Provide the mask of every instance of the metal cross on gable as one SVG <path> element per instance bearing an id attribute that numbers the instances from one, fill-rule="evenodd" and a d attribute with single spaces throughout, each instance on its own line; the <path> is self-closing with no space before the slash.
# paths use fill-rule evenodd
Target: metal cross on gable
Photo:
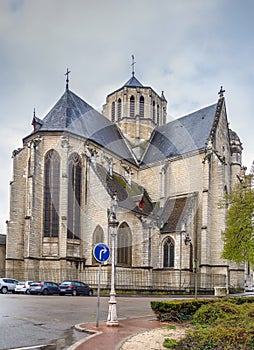
<path id="1" fill-rule="evenodd" d="M 219 93 L 218 91 L 219 97 L 223 97 L 225 92 L 225 91 L 221 85 L 221 87 Z"/>
<path id="2" fill-rule="evenodd" d="M 65 74 L 66 78 L 66 90 L 70 89 L 69 88 L 69 73 L 70 75 L 71 71 L 69 71 L 68 67 L 67 70 Z"/>

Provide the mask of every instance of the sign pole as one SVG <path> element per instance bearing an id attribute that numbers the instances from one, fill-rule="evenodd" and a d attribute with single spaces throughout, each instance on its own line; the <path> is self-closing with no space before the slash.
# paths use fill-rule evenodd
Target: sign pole
<path id="1" fill-rule="evenodd" d="M 100 297 L 100 292 L 101 276 L 102 264 L 100 263 L 107 261 L 109 258 L 110 254 L 110 250 L 108 246 L 106 244 L 102 243 L 98 243 L 94 248 L 93 253 L 94 258 L 99 262 L 98 277 L 98 285 L 97 300 L 96 319 L 96 327 L 98 327 L 99 323 L 99 315 Z"/>
<path id="2" fill-rule="evenodd" d="M 98 284 L 97 299 L 97 303 L 96 320 L 96 327 L 100 326 L 99 325 L 99 314 L 100 298 L 100 283 L 101 271 L 102 265 L 103 264 L 99 263 L 98 276 Z"/>

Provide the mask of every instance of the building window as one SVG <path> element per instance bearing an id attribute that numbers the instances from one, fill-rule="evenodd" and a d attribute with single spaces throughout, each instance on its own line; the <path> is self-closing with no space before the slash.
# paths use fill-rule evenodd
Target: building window
<path id="1" fill-rule="evenodd" d="M 104 243 L 104 233 L 102 227 L 99 225 L 97 225 L 94 231 L 93 236 L 93 250 L 96 245 L 96 244 L 100 243 Z M 98 263 L 96 259 L 95 259 L 93 255 L 92 256 L 92 264 L 94 264 Z"/>
<path id="2" fill-rule="evenodd" d="M 144 98 L 142 95 L 140 98 L 139 111 L 139 113 L 140 117 L 144 117 Z"/>
<path id="3" fill-rule="evenodd" d="M 28 162 L 28 174 L 27 172 L 29 178 L 30 175 L 31 177 L 31 172 L 32 174 L 31 169 L 31 157 L 29 157 Z"/>
<path id="4" fill-rule="evenodd" d="M 122 103 L 121 99 L 119 97 L 117 107 L 117 117 L 119 121 L 121 118 Z"/>
<path id="5" fill-rule="evenodd" d="M 135 99 L 133 95 L 130 97 L 130 118 L 134 118 L 135 116 Z"/>
<path id="6" fill-rule="evenodd" d="M 132 236 L 131 231 L 127 223 L 122 223 L 119 227 L 117 235 L 117 264 L 122 266 L 126 266 L 130 267 L 132 264 Z"/>
<path id="7" fill-rule="evenodd" d="M 163 124 L 167 123 L 166 122 L 166 115 L 167 115 L 166 111 L 166 107 L 163 107 Z"/>
<path id="8" fill-rule="evenodd" d="M 58 154 L 55 150 L 51 150 L 45 155 L 44 166 L 44 237 L 58 237 L 59 231 L 59 201 L 60 179 L 60 158 Z"/>
<path id="9" fill-rule="evenodd" d="M 82 190 L 81 175 L 82 173 L 81 160 L 78 154 L 74 152 L 69 159 L 68 170 L 68 221 L 67 238 L 72 239 L 80 239 L 80 235 L 81 227 L 80 222 L 81 222 L 80 218 L 81 212 L 81 196 Z"/>
<path id="10" fill-rule="evenodd" d="M 159 105 L 157 105 L 157 123 L 159 126 L 160 122 L 160 114 Z"/>
<path id="11" fill-rule="evenodd" d="M 175 252 L 175 247 L 173 242 L 171 238 L 167 238 L 163 246 L 163 266 L 164 268 L 171 267 L 171 268 L 174 267 L 174 262 L 175 256 L 174 258 Z"/>
<path id="12" fill-rule="evenodd" d="M 152 108 L 153 106 L 152 111 L 152 118 L 155 123 L 155 103 L 153 100 L 153 104 Z"/>
<path id="13" fill-rule="evenodd" d="M 112 122 L 115 122 L 115 102 L 113 102 L 111 106 L 111 114 Z"/>

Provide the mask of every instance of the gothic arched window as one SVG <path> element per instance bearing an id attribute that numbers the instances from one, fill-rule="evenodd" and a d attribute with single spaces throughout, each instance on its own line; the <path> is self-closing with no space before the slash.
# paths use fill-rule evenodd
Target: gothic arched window
<path id="1" fill-rule="evenodd" d="M 130 118 L 134 118 L 135 116 L 135 99 L 133 95 L 130 97 Z"/>
<path id="2" fill-rule="evenodd" d="M 113 123 L 115 120 L 115 102 L 113 102 L 111 106 L 111 117 Z"/>
<path id="3" fill-rule="evenodd" d="M 140 98 L 139 104 L 140 102 L 139 107 L 139 113 L 140 117 L 144 117 L 144 98 L 142 95 Z"/>
<path id="4" fill-rule="evenodd" d="M 155 101 L 153 101 L 153 103 L 152 108 L 153 106 L 152 112 L 152 116 L 154 123 L 155 121 Z"/>
<path id="5" fill-rule="evenodd" d="M 104 243 L 104 233 L 102 227 L 99 225 L 97 225 L 94 231 L 93 236 L 93 249 L 96 245 L 96 244 L 100 243 Z M 94 255 L 92 259 L 93 264 L 98 263 L 94 257 Z"/>
<path id="6" fill-rule="evenodd" d="M 81 161 L 80 157 L 77 153 L 73 153 L 69 159 L 68 168 L 68 221 L 67 238 L 74 239 L 80 239 L 80 235 L 81 227 L 80 223 L 81 221 L 81 199 L 82 187 L 81 178 L 82 172 Z"/>
<path id="7" fill-rule="evenodd" d="M 124 222 L 119 226 L 117 236 L 117 264 L 123 266 L 129 266 L 129 268 L 132 264 L 132 236 L 131 231 L 127 223 Z"/>
<path id="8" fill-rule="evenodd" d="M 121 118 L 122 104 L 122 102 L 120 98 L 118 99 L 117 108 L 117 119 L 120 120 Z"/>
<path id="9" fill-rule="evenodd" d="M 44 164 L 44 237 L 58 237 L 59 231 L 59 203 L 60 181 L 60 158 L 58 154 L 55 150 L 51 150 L 45 155 Z"/>
<path id="10" fill-rule="evenodd" d="M 160 114 L 159 105 L 157 105 L 157 124 L 159 125 L 160 118 Z"/>
<path id="11" fill-rule="evenodd" d="M 175 247 L 173 242 L 171 238 L 167 238 L 163 245 L 163 267 L 174 267 L 175 251 Z"/>

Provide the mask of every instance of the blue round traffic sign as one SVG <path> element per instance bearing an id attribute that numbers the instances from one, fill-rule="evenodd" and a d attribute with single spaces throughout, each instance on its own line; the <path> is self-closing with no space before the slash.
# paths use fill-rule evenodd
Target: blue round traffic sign
<path id="1" fill-rule="evenodd" d="M 93 253 L 95 259 L 99 262 L 104 262 L 108 260 L 110 256 L 110 250 L 108 246 L 106 244 L 102 243 L 98 243 L 94 248 Z"/>

